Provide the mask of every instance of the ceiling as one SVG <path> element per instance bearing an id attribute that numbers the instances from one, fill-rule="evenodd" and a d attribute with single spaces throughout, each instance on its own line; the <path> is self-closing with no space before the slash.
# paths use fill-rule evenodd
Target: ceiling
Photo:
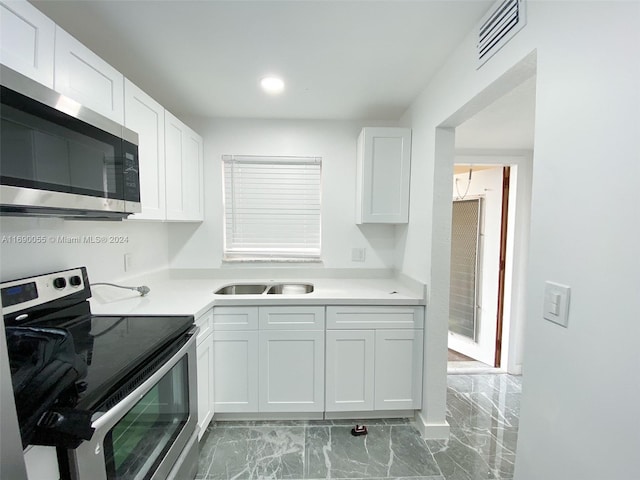
<path id="1" fill-rule="evenodd" d="M 175 114 L 215 117 L 357 120 L 394 120 L 400 117 L 455 48 L 489 8 L 494 0 L 390 0 L 243 1 L 67 0 L 29 0 L 38 8 Z M 267 96 L 258 87 L 260 79 L 267 74 L 280 74 L 286 83 L 285 92 L 278 96 Z"/>

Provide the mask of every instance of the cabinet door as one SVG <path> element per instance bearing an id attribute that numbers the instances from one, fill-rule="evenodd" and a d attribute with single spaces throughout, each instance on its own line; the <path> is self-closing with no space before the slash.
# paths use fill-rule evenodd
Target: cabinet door
<path id="1" fill-rule="evenodd" d="M 213 338 L 209 331 L 198 335 L 197 344 L 197 395 L 198 413 L 199 439 L 203 436 L 213 416 L 214 410 L 214 363 Z"/>
<path id="2" fill-rule="evenodd" d="M 357 167 L 357 214 L 356 223 L 408 223 L 410 170 L 411 138 L 411 130 L 406 128 L 379 128 L 364 128 L 358 140 Z"/>
<path id="3" fill-rule="evenodd" d="M 186 221 L 203 221 L 203 181 L 202 177 L 203 169 L 203 150 L 201 137 L 169 112 L 165 110 L 166 174 L 166 190 L 167 220 Z"/>
<path id="4" fill-rule="evenodd" d="M 141 213 L 131 215 L 128 219 L 143 220 L 164 220 L 166 215 L 165 210 L 165 141 L 164 108 L 156 101 L 127 79 L 125 79 L 125 126 L 139 134 L 139 163 L 141 198 L 142 209 Z"/>
<path id="5" fill-rule="evenodd" d="M 259 387 L 261 412 L 322 412 L 324 408 L 324 331 L 273 331 L 260 331 L 260 380 Z"/>
<path id="6" fill-rule="evenodd" d="M 374 406 L 375 410 L 393 410 L 416 409 L 421 407 L 422 387 L 423 330 L 377 330 L 375 342 L 375 385 Z"/>
<path id="7" fill-rule="evenodd" d="M 216 412 L 258 412 L 258 331 L 213 331 L 214 363 L 214 408 Z"/>
<path id="8" fill-rule="evenodd" d="M 375 332 L 371 330 L 327 330 L 326 335 L 326 400 L 325 407 L 326 412 L 347 411 L 369 411 L 374 409 L 374 360 Z"/>
<path id="9" fill-rule="evenodd" d="M 58 26 L 56 26 L 55 53 L 55 68 L 54 89 L 87 107 L 105 116 L 122 125 L 124 121 L 124 79 L 123 75 L 69 34 Z"/>
<path id="10" fill-rule="evenodd" d="M 204 217 L 203 210 L 203 142 L 200 136 L 188 127 L 186 127 L 185 138 L 185 150 L 183 158 L 184 163 L 183 172 L 184 214 L 184 219 L 188 221 L 203 221 Z"/>
<path id="11" fill-rule="evenodd" d="M 54 55 L 55 23 L 36 8 L 25 0 L 17 1 L 0 1 L 0 62 L 14 70 L 52 89 L 54 81 Z"/>

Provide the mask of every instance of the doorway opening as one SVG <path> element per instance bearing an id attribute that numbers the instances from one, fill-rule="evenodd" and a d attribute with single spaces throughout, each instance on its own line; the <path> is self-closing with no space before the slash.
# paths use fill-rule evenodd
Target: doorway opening
<path id="1" fill-rule="evenodd" d="M 524 291 L 531 191 L 535 102 L 535 67 L 525 60 L 516 70 L 523 69 L 511 79 L 508 73 L 496 83 L 502 86 L 502 95 L 496 95 L 496 89 L 488 89 L 470 102 L 476 107 L 465 106 L 439 128 L 449 128 L 454 134 L 453 156 L 436 160 L 453 162 L 453 175 L 451 207 L 451 238 L 448 345 L 449 349 L 448 373 L 465 373 L 501 371 L 517 374 L 522 373 L 522 353 L 525 295 Z"/>
<path id="2" fill-rule="evenodd" d="M 449 371 L 483 371 L 501 367 L 502 338 L 504 314 L 504 297 L 507 262 L 506 254 L 507 250 L 508 218 L 511 167 L 507 165 L 489 165 L 455 164 L 452 210 L 451 263 L 449 323 Z"/>

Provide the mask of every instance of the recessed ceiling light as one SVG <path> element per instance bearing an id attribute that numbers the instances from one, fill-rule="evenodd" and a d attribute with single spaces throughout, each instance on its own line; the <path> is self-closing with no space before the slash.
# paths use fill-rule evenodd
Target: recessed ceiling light
<path id="1" fill-rule="evenodd" d="M 277 94 L 281 93 L 284 89 L 284 84 L 283 80 L 277 77 L 271 76 L 267 76 L 262 79 L 260 83 L 262 88 L 266 93 L 273 94 Z"/>

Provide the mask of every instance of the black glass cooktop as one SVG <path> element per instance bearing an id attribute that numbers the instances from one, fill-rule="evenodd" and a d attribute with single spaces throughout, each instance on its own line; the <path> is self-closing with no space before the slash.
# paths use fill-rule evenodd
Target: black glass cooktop
<path id="1" fill-rule="evenodd" d="M 84 315 L 79 317 L 39 322 L 39 326 L 47 326 L 65 329 L 72 335 L 76 352 L 87 364 L 87 372 L 85 377 L 79 380 L 79 395 L 75 407 L 84 410 L 93 410 L 122 383 L 127 381 L 134 373 L 146 366 L 147 362 L 173 343 L 183 341 L 184 333 L 188 331 L 193 324 L 193 316 L 114 316 Z"/>

